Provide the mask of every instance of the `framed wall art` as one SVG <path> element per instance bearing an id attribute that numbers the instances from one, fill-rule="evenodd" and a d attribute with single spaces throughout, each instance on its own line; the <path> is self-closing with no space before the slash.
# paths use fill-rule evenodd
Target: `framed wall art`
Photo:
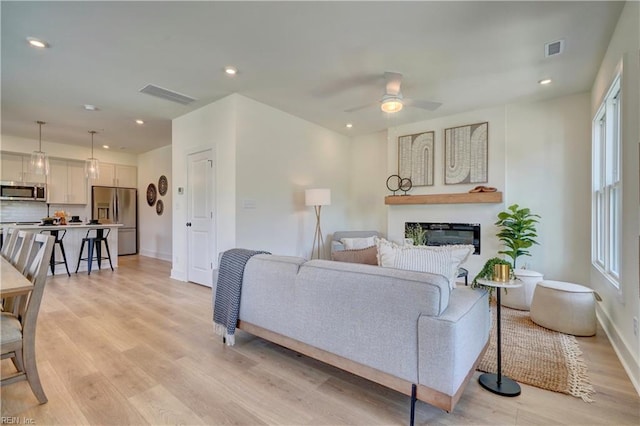
<path id="1" fill-rule="evenodd" d="M 400 136 L 398 139 L 398 173 L 401 178 L 409 178 L 413 187 L 420 186 L 432 186 L 434 183 L 434 147 L 435 132 L 431 131 L 410 135 Z"/>
<path id="2" fill-rule="evenodd" d="M 445 177 L 445 184 L 459 184 L 482 183 L 488 182 L 488 122 L 480 123 L 445 129 Z"/>

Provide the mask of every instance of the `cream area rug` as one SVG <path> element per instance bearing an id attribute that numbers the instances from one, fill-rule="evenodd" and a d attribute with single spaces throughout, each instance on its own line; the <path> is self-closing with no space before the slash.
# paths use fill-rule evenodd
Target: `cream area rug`
<path id="1" fill-rule="evenodd" d="M 593 402 L 592 395 L 596 392 L 589 381 L 586 364 L 583 359 L 575 337 L 544 328 L 531 321 L 528 311 L 521 311 L 503 307 L 501 311 L 502 323 L 502 374 L 516 381 L 544 389 L 567 394 L 581 398 L 586 402 Z M 491 305 L 493 320 L 489 346 L 477 369 L 481 372 L 497 373 L 496 336 L 496 305 Z"/>

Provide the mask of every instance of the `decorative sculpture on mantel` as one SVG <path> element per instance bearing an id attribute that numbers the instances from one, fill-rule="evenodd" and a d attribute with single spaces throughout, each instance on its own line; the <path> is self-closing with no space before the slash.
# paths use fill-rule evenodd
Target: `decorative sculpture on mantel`
<path id="1" fill-rule="evenodd" d="M 387 180 L 386 183 L 387 188 L 392 192 L 395 197 L 397 191 L 401 190 L 405 193 L 402 195 L 407 195 L 407 192 L 413 187 L 411 179 L 407 178 L 402 178 L 398 175 L 390 175 Z"/>

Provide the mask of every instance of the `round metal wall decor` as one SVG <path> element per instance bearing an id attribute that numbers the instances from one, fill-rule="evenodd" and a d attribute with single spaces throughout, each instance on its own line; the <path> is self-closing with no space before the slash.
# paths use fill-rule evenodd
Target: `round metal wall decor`
<path id="1" fill-rule="evenodd" d="M 401 189 L 401 184 L 402 180 L 399 175 L 390 175 L 386 181 L 386 185 L 389 190 L 393 192 L 394 196 L 396 192 Z"/>
<path id="2" fill-rule="evenodd" d="M 408 178 L 402 178 L 400 182 L 400 187 L 398 188 L 404 192 L 404 195 L 406 195 L 408 191 L 412 188 L 412 181 Z"/>
<path id="3" fill-rule="evenodd" d="M 156 187 L 154 183 L 150 183 L 147 188 L 146 195 L 147 202 L 149 206 L 153 206 L 155 204 L 157 197 L 157 192 Z"/>
<path id="4" fill-rule="evenodd" d="M 159 179 L 158 184 L 158 191 L 161 196 L 162 196 L 166 195 L 168 188 L 168 181 L 166 177 L 167 176 L 162 175 Z"/>
<path id="5" fill-rule="evenodd" d="M 157 200 L 156 207 L 156 212 L 159 216 L 163 214 L 164 207 L 163 202 L 162 200 Z"/>

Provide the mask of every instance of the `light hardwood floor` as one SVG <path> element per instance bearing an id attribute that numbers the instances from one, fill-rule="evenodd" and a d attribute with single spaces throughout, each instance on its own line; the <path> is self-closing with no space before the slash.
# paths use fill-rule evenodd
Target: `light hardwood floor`
<path id="1" fill-rule="evenodd" d="M 44 296 L 37 331 L 37 358 L 42 383 L 50 402 L 39 406 L 25 381 L 1 388 L 2 422 L 32 420 L 36 425 L 109 424 L 119 425 L 168 424 L 250 425 L 269 424 L 302 425 L 400 425 L 409 423 L 409 398 L 393 391 L 241 332 L 234 347 L 227 347 L 213 334 L 210 289 L 169 279 L 170 264 L 141 256 L 120 257 L 120 267 L 114 272 L 105 270 L 84 274 L 50 277 Z M 523 385 L 521 396 L 514 398 L 499 397 L 480 388 L 475 374 L 454 412 L 449 414 L 421 402 L 417 403 L 416 424 L 581 424 L 640 425 L 640 401 L 601 328 L 595 338 L 578 338 L 596 393 L 594 403 L 585 403 L 580 399 Z M 2 375 L 14 368 L 9 360 L 2 360 Z"/>

